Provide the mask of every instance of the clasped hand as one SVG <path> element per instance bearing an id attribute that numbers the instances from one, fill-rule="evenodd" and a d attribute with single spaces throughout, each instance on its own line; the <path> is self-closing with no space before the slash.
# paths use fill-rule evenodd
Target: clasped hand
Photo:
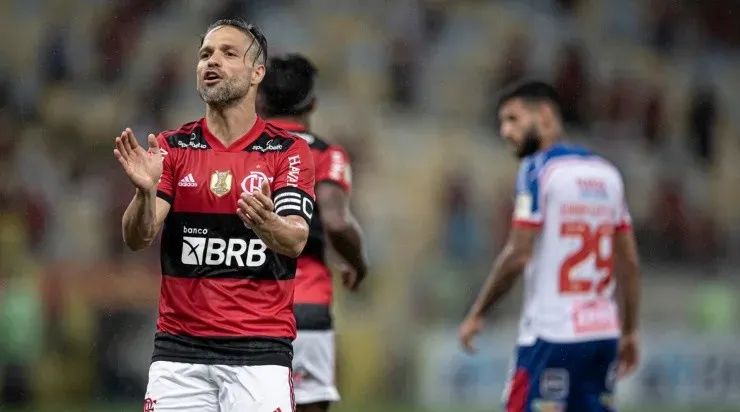
<path id="1" fill-rule="evenodd" d="M 274 211 L 274 204 L 271 198 L 271 192 L 268 181 L 262 181 L 260 190 L 256 190 L 251 193 L 243 192 L 238 201 L 238 206 L 237 213 L 242 220 L 248 227 L 258 229 L 263 228 L 271 222 L 278 218 Z"/>

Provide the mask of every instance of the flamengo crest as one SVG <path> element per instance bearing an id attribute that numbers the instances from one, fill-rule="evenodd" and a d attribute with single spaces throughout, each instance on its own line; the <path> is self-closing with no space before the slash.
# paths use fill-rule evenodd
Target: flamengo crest
<path id="1" fill-rule="evenodd" d="M 250 193 L 257 191 L 261 191 L 262 183 L 266 180 L 272 183 L 274 178 L 270 177 L 267 177 L 267 175 L 261 172 L 257 171 L 252 171 L 241 183 L 241 187 L 243 192 Z"/>

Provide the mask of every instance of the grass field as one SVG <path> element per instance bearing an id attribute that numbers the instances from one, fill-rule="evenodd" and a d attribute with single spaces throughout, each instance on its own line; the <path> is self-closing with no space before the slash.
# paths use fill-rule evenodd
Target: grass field
<path id="1" fill-rule="evenodd" d="M 331 412 L 454 412 L 464 411 L 467 412 L 496 412 L 501 410 L 498 404 L 487 409 L 477 408 L 469 408 L 464 406 L 447 408 L 428 409 L 412 406 L 388 405 L 374 405 L 370 406 L 352 405 L 344 404 L 333 408 Z M 83 407 L 59 407 L 36 408 L 21 410 L 17 410 L 7 409 L 8 412 L 141 412 L 142 408 L 140 404 L 108 404 Z M 740 412 L 740 407 L 720 407 L 707 405 L 687 407 L 670 407 L 654 405 L 646 405 L 638 407 L 628 407 L 620 408 L 620 412 Z M 7 410 L 0 405 L 0 410 L 5 411 Z"/>

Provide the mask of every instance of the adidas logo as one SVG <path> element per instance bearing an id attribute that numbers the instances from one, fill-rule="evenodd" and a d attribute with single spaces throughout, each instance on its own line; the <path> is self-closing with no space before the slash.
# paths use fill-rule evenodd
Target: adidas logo
<path id="1" fill-rule="evenodd" d="M 190 173 L 184 177 L 179 181 L 178 186 L 181 187 L 197 187 L 197 184 L 198 185 L 193 176 L 192 173 Z"/>

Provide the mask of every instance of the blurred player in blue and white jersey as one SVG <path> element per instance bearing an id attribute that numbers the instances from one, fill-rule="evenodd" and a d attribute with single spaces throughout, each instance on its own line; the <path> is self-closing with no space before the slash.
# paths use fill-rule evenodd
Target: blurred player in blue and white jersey
<path id="1" fill-rule="evenodd" d="M 499 302 L 523 273 L 525 279 L 523 313 L 520 322 L 515 365 L 505 398 L 506 412 L 553 411 L 613 411 L 613 392 L 617 378 L 631 372 L 638 363 L 637 317 L 639 298 L 639 264 L 621 174 L 611 163 L 583 148 L 565 142 L 560 100 L 554 88 L 543 82 L 527 82 L 514 85 L 502 94 L 498 108 L 501 135 L 513 145 L 521 163 L 516 184 L 516 200 L 512 228 L 507 243 L 495 263 L 490 276 L 461 326 L 460 337 L 465 348 L 472 352 L 471 339 L 481 330 L 485 313 Z"/>

